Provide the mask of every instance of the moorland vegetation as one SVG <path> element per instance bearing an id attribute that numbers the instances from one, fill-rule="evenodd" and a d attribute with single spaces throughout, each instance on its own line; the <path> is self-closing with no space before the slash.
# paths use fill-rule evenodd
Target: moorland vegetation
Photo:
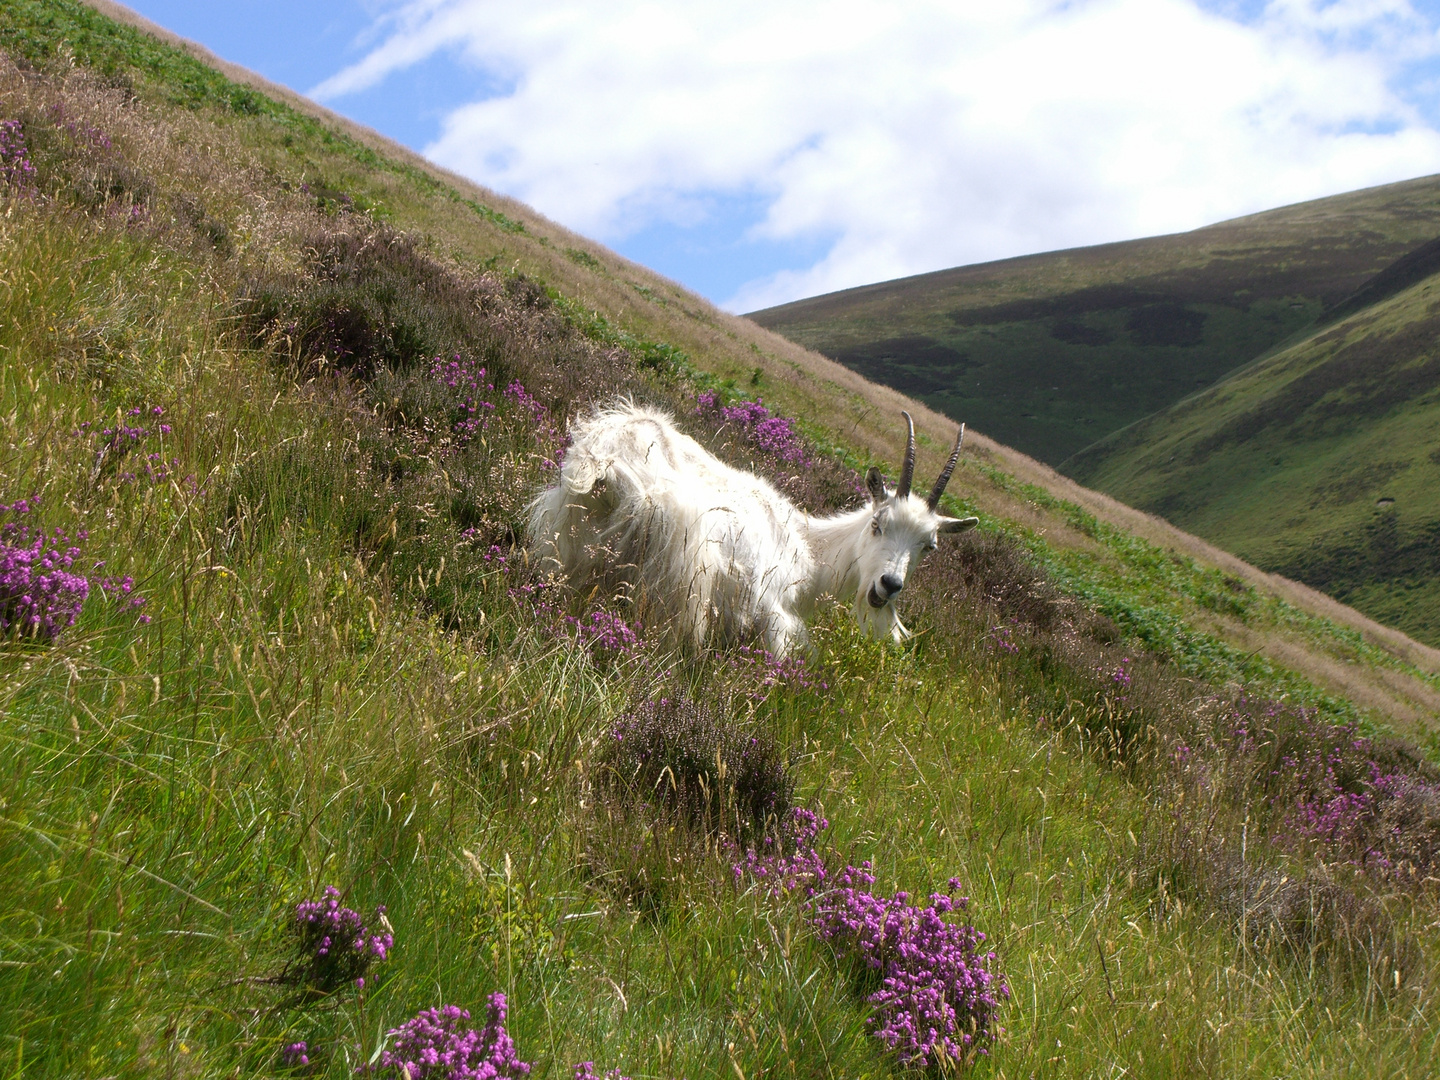
<path id="1" fill-rule="evenodd" d="M 934 553 L 908 585 L 906 648 L 865 640 L 842 610 L 820 612 L 809 656 L 779 661 L 752 647 L 675 652 L 615 596 L 577 595 L 528 564 L 520 544 L 528 498 L 556 472 L 569 416 L 620 393 L 661 407 L 722 460 L 759 471 L 811 511 L 854 505 L 871 451 L 840 406 L 797 419 L 779 404 L 833 393 L 806 371 L 736 378 L 731 344 L 684 347 L 476 248 L 532 240 L 540 229 L 142 34 L 60 0 L 0 11 L 4 173 L 0 197 L 0 735 L 0 1059 L 12 1075 L 619 1076 L 1095 1075 L 1427 1075 L 1440 1037 L 1435 968 L 1440 789 L 1425 703 L 1440 681 L 1417 657 L 1133 535 L 978 456 L 963 462 L 948 509 L 981 511 L 983 527 Z M 1319 657 L 1369 673 L 1400 696 L 1367 697 L 1317 678 Z M 1293 642 L 1285 657 L 1239 647 L 1232 628 Z M 556 265 L 595 270 L 550 242 Z"/>

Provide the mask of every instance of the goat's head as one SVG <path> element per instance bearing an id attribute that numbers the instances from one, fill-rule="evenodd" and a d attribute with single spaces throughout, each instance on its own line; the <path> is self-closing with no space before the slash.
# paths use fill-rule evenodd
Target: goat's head
<path id="1" fill-rule="evenodd" d="M 905 586 L 909 573 L 928 552 L 936 548 L 940 534 L 964 532 L 978 525 L 978 517 L 953 518 L 940 514 L 938 505 L 958 461 L 964 436 L 963 423 L 948 460 L 928 497 L 922 498 L 911 492 L 916 453 L 914 426 L 908 411 L 903 414 L 908 426 L 908 443 L 898 485 L 889 489 L 879 469 L 872 467 L 865 478 L 871 498 L 871 513 L 867 534 L 859 546 L 858 571 L 859 576 L 855 607 L 856 615 L 872 634 L 902 640 L 908 633 L 898 618 L 893 601 Z"/>

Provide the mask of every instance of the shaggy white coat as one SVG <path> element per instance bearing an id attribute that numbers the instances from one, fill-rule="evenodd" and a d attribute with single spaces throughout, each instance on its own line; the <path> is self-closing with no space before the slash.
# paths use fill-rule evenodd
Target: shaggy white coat
<path id="1" fill-rule="evenodd" d="M 871 635 L 902 640 L 907 634 L 892 604 L 914 563 L 936 544 L 937 533 L 973 527 L 976 519 L 949 519 L 934 513 L 924 499 L 886 489 L 875 470 L 870 473 L 871 505 L 823 519 L 806 514 L 762 478 L 726 465 L 677 428 L 666 414 L 623 400 L 573 423 L 558 485 L 541 492 L 530 504 L 529 545 L 533 556 L 566 576 L 577 588 L 611 588 L 630 596 L 653 625 L 656 615 L 678 636 L 700 646 L 757 636 L 769 652 L 781 657 L 806 640 L 805 624 L 819 596 L 828 594 L 850 604 L 857 620 Z"/>

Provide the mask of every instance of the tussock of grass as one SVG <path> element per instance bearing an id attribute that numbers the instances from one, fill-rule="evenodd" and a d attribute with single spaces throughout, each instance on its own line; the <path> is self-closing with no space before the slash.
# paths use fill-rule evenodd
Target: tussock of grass
<path id="1" fill-rule="evenodd" d="M 822 610 L 807 664 L 783 667 L 754 652 L 673 653 L 614 596 L 575 596 L 537 576 L 517 548 L 526 497 L 551 475 L 565 416 L 620 391 L 669 407 L 715 453 L 771 475 L 816 509 L 855 497 L 846 462 L 815 445 L 803 471 L 697 400 L 699 359 L 638 339 L 530 277 L 500 274 L 388 222 L 303 191 L 305 164 L 280 169 L 261 152 L 221 99 L 183 110 L 151 100 L 142 65 L 129 92 L 80 72 L 5 72 L 4 107 L 35 131 L 36 191 L 6 191 L 0 225 L 0 501 L 38 494 L 40 524 L 88 528 L 87 554 L 136 579 L 144 609 L 88 602 L 78 624 L 49 644 L 17 637 L 0 643 L 0 871 L 9 885 L 0 925 L 0 1057 L 16 1075 L 274 1074 L 286 1046 L 306 1041 L 313 1074 L 351 1075 L 408 1016 L 444 1003 L 481 1013 L 492 991 L 509 996 L 508 1030 L 537 1077 L 565 1075 L 581 1060 L 653 1076 L 880 1076 L 899 1068 L 873 1037 L 858 982 L 800 915 L 733 869 L 791 804 L 824 811 L 839 852 L 874 863 L 877 893 L 942 891 L 958 875 L 1013 993 L 981 1075 L 1090 1075 L 1117 1065 L 1142 1074 L 1425 1073 L 1435 1049 L 1432 772 L 1409 748 L 1368 743 L 1324 717 L 1261 703 L 1249 742 L 1234 735 L 1240 704 L 1151 650 L 1020 540 L 991 531 L 933 557 L 912 582 L 913 647 L 862 641 L 844 611 Z M 333 883 L 356 912 L 387 907 L 396 947 L 365 983 L 318 997 L 293 993 L 295 906 Z M 104 465 L 86 423 L 139 406 L 164 408 L 163 475 Z M 1343 751 L 1344 793 L 1373 799 L 1340 838 L 1314 829 L 1287 843 L 1291 814 L 1337 792 L 1324 770 L 1268 781 L 1287 755 Z M 111 147 L 40 139 L 54 102 L 107 132 Z M 74 182 L 107 161 L 134 180 L 101 199 Z M 1392 795 L 1362 770 L 1372 760 L 1400 779 Z M 450 379 L 455 354 L 485 381 Z M 1383 846 L 1394 824 L 1409 846 Z"/>

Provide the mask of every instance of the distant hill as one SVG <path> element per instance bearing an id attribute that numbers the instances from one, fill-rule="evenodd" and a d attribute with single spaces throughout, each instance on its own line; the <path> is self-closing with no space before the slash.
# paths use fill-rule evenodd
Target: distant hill
<path id="1" fill-rule="evenodd" d="M 1053 466 L 1107 435 L 1214 382 L 1334 312 L 1365 306 L 1424 275 L 1440 258 L 1440 177 L 1427 177 L 1268 211 L 1181 234 L 1056 252 L 952 269 L 806 299 L 751 314 L 755 321 L 925 403 Z"/>
<path id="2" fill-rule="evenodd" d="M 757 321 L 1057 467 L 1078 481 L 1155 513 L 1273 572 L 1297 578 L 1429 643 L 1440 643 L 1440 378 L 1435 307 L 1440 290 L 1440 177 L 1428 177 L 1278 209 L 1182 234 L 963 267 L 809 299 L 753 314 Z"/>
<path id="3" fill-rule="evenodd" d="M 1368 289 L 1376 303 L 1351 305 L 1353 312 L 1212 387 L 1100 441 L 1063 464 L 1067 473 L 1198 533 L 1253 562 L 1317 587 L 1430 643 L 1440 641 L 1440 273 L 1384 297 L 1384 273 Z M 1390 277 L 1403 286 L 1413 274 L 1394 272 Z"/>

